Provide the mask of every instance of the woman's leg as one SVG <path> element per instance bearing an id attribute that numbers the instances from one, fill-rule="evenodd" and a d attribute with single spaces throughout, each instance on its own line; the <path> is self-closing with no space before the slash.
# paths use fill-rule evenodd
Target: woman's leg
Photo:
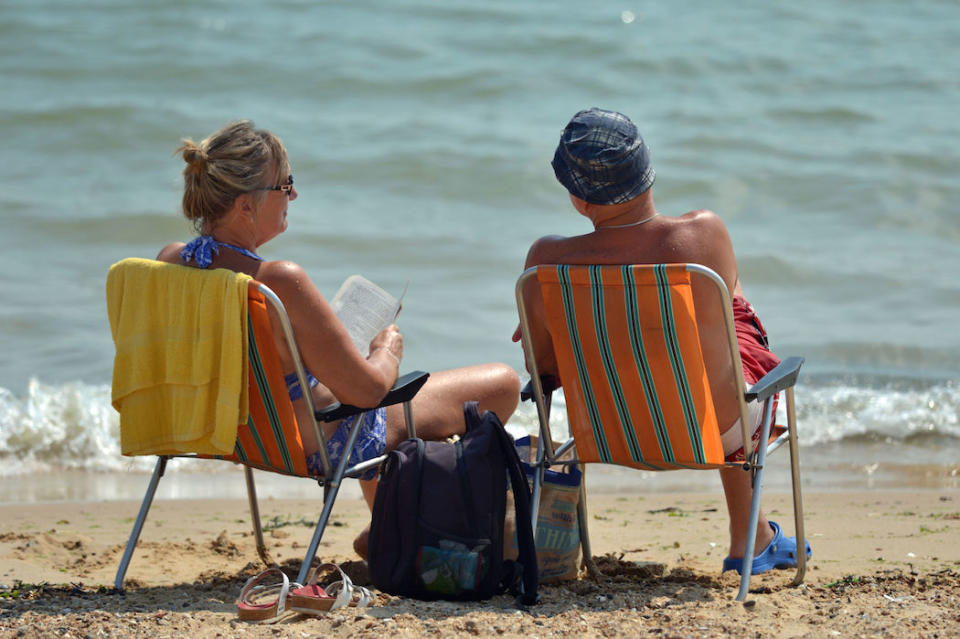
<path id="1" fill-rule="evenodd" d="M 463 433 L 465 428 L 463 406 L 465 401 L 478 401 L 479 410 L 491 410 L 505 423 L 513 413 L 519 401 L 520 381 L 516 372 L 510 366 L 495 363 L 479 365 L 432 373 L 424 386 L 412 401 L 412 410 L 418 438 L 436 440 Z M 386 450 L 390 451 L 408 437 L 402 405 L 387 406 L 387 431 Z M 361 490 L 368 505 L 372 511 L 376 491 L 377 479 L 360 481 Z M 369 525 L 355 539 L 353 543 L 355 552 L 366 560 L 369 535 Z"/>
<path id="2" fill-rule="evenodd" d="M 368 545 L 369 541 L 370 525 L 368 524 L 355 538 L 353 542 L 353 547 L 356 553 L 366 561 L 368 554 Z M 378 482 L 376 478 L 367 480 L 359 480 L 363 496 L 372 512 Z"/>
<path id="3" fill-rule="evenodd" d="M 506 424 L 516 408 L 519 400 L 520 382 L 518 374 L 508 364 L 490 363 L 431 373 L 430 378 L 412 401 L 412 409 L 417 436 L 426 440 L 439 440 L 464 432 L 463 404 L 467 401 L 478 401 L 480 410 L 491 410 Z M 391 450 L 408 436 L 401 404 L 387 408 L 387 435 L 386 450 Z"/>

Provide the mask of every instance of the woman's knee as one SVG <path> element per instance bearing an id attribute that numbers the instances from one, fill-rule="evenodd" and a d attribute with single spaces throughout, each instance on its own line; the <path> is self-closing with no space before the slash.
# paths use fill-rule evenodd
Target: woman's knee
<path id="1" fill-rule="evenodd" d="M 510 366 L 506 364 L 497 362 L 486 365 L 486 376 L 491 384 L 492 384 L 501 392 L 518 394 L 520 387 L 520 378 L 517 372 Z"/>
<path id="2" fill-rule="evenodd" d="M 486 401 L 481 400 L 481 408 L 492 410 L 504 421 L 513 413 L 517 406 L 521 387 L 520 377 L 512 367 L 501 363 L 488 364 L 486 375 L 488 386 Z M 484 402 L 490 405 L 483 406 Z"/>

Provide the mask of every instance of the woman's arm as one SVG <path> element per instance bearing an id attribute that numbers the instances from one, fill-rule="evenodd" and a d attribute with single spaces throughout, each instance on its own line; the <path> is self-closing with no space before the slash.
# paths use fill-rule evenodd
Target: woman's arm
<path id="1" fill-rule="evenodd" d="M 364 407 L 377 405 L 396 381 L 403 352 L 402 336 L 394 324 L 379 333 L 371 343 L 371 352 L 368 358 L 356 349 L 347 331 L 335 314 L 332 308 L 301 267 L 290 261 L 264 262 L 257 274 L 257 279 L 272 289 L 279 296 L 287 310 L 304 362 L 313 375 L 343 403 Z"/>

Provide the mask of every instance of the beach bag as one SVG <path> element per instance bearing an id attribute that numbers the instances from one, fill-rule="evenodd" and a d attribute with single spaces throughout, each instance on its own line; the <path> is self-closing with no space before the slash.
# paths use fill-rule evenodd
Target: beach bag
<path id="1" fill-rule="evenodd" d="M 475 401 L 464 405 L 466 432 L 454 442 L 424 441 L 416 437 L 400 443 L 383 462 L 373 509 L 367 559 L 372 583 L 379 589 L 391 594 L 421 599 L 481 600 L 509 590 L 525 605 L 537 602 L 538 577 L 530 514 L 529 488 L 513 441 L 493 412 L 479 413 Z M 513 488 L 520 550 L 516 561 L 504 559 L 504 524 L 508 475 Z"/>
<path id="2" fill-rule="evenodd" d="M 574 466 L 555 466 L 558 470 L 546 469 L 542 480 L 535 540 L 539 570 L 539 583 L 549 583 L 576 579 L 579 574 L 580 552 L 580 532 L 577 512 L 583 475 L 581 470 Z M 536 470 L 533 461 L 536 455 L 537 436 L 524 436 L 516 440 L 516 447 L 531 487 Z M 508 518 L 505 536 L 510 541 L 506 557 L 516 556 L 518 549 L 514 528 L 515 520 Z"/>

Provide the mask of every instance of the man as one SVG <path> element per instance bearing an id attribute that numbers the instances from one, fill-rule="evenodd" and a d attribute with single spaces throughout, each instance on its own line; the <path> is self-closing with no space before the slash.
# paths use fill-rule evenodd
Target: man
<path id="1" fill-rule="evenodd" d="M 615 112 L 595 108 L 578 112 L 564 129 L 552 163 L 557 178 L 568 191 L 574 209 L 593 223 L 592 233 L 569 237 L 552 235 L 539 238 L 528 251 L 525 268 L 543 264 L 626 264 L 697 263 L 713 269 L 722 278 L 733 297 L 733 309 L 745 381 L 750 386 L 780 362 L 769 350 L 763 327 L 742 294 L 732 243 L 723 221 L 713 212 L 699 209 L 676 217 L 661 215 L 655 207 L 651 190 L 655 177 L 648 148 L 628 116 Z M 741 571 L 752 495 L 749 474 L 737 469 L 720 470 L 730 521 L 729 554 L 723 568 Z M 758 522 L 752 573 L 796 565 L 796 540 L 783 536 L 777 523 L 768 521 L 761 511 Z M 539 374 L 560 377 L 543 311 L 543 301 L 537 286 L 525 292 Z M 712 388 L 721 431 L 724 453 L 729 461 L 743 459 L 742 436 L 738 404 L 728 388 Z M 726 342 L 704 340 L 701 345 L 708 370 L 719 370 L 730 365 Z M 760 405 L 750 403 L 751 431 L 757 439 L 762 410 Z M 707 329 L 712 323 L 723 324 L 722 316 L 705 319 Z M 695 301 L 710 293 L 694 290 Z M 518 328 L 513 341 L 521 339 Z"/>

